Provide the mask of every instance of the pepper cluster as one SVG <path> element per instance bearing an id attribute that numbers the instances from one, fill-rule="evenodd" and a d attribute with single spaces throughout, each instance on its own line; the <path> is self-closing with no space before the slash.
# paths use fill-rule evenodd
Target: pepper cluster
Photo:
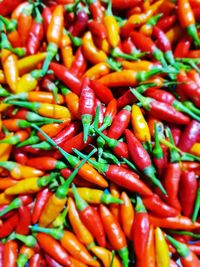
<path id="1" fill-rule="evenodd" d="M 175 2 L 168 0 L 47 0 L 43 1 L 3 0 L 0 4 L 0 156 L 0 267 L 39 267 L 43 266 L 56 267 L 62 266 L 71 267 L 101 266 L 108 267 L 179 267 L 200 267 L 200 219 L 199 215 L 200 203 L 200 112 L 200 0 L 179 0 Z"/>

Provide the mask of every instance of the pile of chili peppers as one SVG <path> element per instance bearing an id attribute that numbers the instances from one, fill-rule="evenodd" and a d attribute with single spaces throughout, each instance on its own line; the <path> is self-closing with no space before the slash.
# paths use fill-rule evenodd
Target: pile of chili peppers
<path id="1" fill-rule="evenodd" d="M 200 184 L 198 179 L 200 175 L 200 0 L 145 0 L 50 0 L 42 1 L 2 0 L 0 4 L 0 137 L 0 267 L 40 267 L 45 266 L 92 267 L 198 267 L 200 252 Z"/>

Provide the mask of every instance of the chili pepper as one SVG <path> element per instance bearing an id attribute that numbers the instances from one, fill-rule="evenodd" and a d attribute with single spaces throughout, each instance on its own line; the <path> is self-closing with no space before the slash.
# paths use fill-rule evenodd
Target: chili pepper
<path id="1" fill-rule="evenodd" d="M 17 64 L 18 66 L 20 76 L 21 75 L 26 74 L 26 73 L 31 71 L 35 69 L 36 69 L 37 65 L 42 62 L 45 58 L 46 57 L 46 53 L 44 52 L 42 53 L 38 53 L 34 55 L 29 55 L 31 56 L 24 57 L 18 60 Z"/>
<path id="2" fill-rule="evenodd" d="M 200 263 L 197 256 L 192 252 L 186 244 L 180 242 L 168 235 L 166 235 L 167 240 L 175 247 L 177 251 L 180 256 L 180 261 L 183 267 L 189 266 L 187 267 L 198 266 L 196 267 L 200 266 Z"/>
<path id="3" fill-rule="evenodd" d="M 73 230 L 80 241 L 87 246 L 92 246 L 93 243 L 94 245 L 94 241 L 93 237 L 85 226 L 82 222 L 79 215 L 78 211 L 77 211 L 75 203 L 71 197 L 69 197 L 68 200 L 68 214 L 70 223 L 73 229 Z"/>
<path id="4" fill-rule="evenodd" d="M 125 235 L 122 230 L 119 224 L 115 218 L 109 210 L 109 209 L 102 204 L 100 206 L 100 213 L 103 224 L 106 234 L 114 249 L 117 250 L 117 251 L 119 255 L 122 259 L 123 263 L 124 266 L 128 266 L 128 260 L 129 262 L 128 256 L 128 252 L 126 239 Z"/>
<path id="5" fill-rule="evenodd" d="M 110 66 L 106 63 L 103 62 L 99 63 L 95 65 L 94 66 L 87 70 L 83 76 L 83 77 L 87 76 L 88 78 L 92 80 L 96 80 L 103 76 L 104 75 L 108 74 L 109 72 L 110 74 Z"/>
<path id="6" fill-rule="evenodd" d="M 44 36 L 43 21 L 42 17 L 38 9 L 37 8 L 35 9 L 36 15 L 35 19 L 30 29 L 29 36 L 27 40 L 27 53 L 30 55 L 37 54 L 35 53 L 39 50 L 40 44 L 40 43 L 43 39 Z"/>
<path id="7" fill-rule="evenodd" d="M 167 32 L 175 23 L 177 19 L 177 18 L 176 14 L 171 14 L 173 15 L 165 16 L 161 17 L 156 24 L 156 26 L 162 30 L 162 31 Z"/>
<path id="8" fill-rule="evenodd" d="M 28 38 L 29 34 L 32 24 L 32 18 L 31 14 L 33 10 L 33 6 L 32 4 L 28 4 L 23 8 L 21 13 L 20 14 L 18 20 L 18 31 L 19 35 L 21 38 L 21 42 L 23 46 L 27 46 L 26 45 Z"/>
<path id="9" fill-rule="evenodd" d="M 92 121 L 94 114 L 95 95 L 94 92 L 90 86 L 90 82 L 88 78 L 86 77 L 85 77 L 82 83 L 82 87 L 79 104 L 79 113 L 80 113 L 83 126 L 83 140 L 86 144 L 88 136 L 90 125 L 92 122 Z"/>
<path id="10" fill-rule="evenodd" d="M 46 32 L 51 20 L 52 16 L 52 9 L 51 11 L 50 7 L 46 6 L 44 6 L 42 14 L 43 21 L 44 27 L 44 31 Z"/>
<path id="11" fill-rule="evenodd" d="M 18 73 L 17 56 L 9 51 L 5 49 L 2 49 L 1 56 L 1 60 L 5 76 L 6 80 L 7 84 L 8 82 L 9 88 L 13 91 L 11 92 L 16 92 L 17 87 Z"/>
<path id="12" fill-rule="evenodd" d="M 160 199 L 158 195 L 154 194 L 152 195 L 154 196 L 144 197 L 143 196 L 143 200 L 142 198 L 144 204 L 147 209 L 148 210 L 152 211 L 152 212 L 160 217 L 170 217 L 177 216 L 179 213 L 180 212 L 176 209 L 170 206 L 169 206 Z"/>
<path id="13" fill-rule="evenodd" d="M 30 267 L 37 267 L 41 266 L 42 262 L 42 258 L 40 254 L 38 253 L 34 254 L 30 259 L 29 264 Z"/>
<path id="14" fill-rule="evenodd" d="M 34 250 L 31 248 L 27 246 L 23 245 L 22 245 L 19 252 L 17 260 L 17 266 L 22 267 L 24 267 L 28 261 L 34 254 Z"/>
<path id="15" fill-rule="evenodd" d="M 35 193 L 41 190 L 41 188 L 46 186 L 55 178 L 55 174 L 53 173 L 51 173 L 51 175 L 38 178 L 30 178 L 27 180 L 22 180 L 18 182 L 12 186 L 6 189 L 6 194 L 11 195 L 21 194 L 28 193 Z"/>
<path id="16" fill-rule="evenodd" d="M 93 90 L 96 95 L 103 103 L 107 104 L 114 98 L 112 93 L 110 89 L 106 86 L 102 84 L 97 80 L 92 80 L 90 83 L 91 86 Z"/>
<path id="17" fill-rule="evenodd" d="M 38 81 L 41 76 L 41 71 L 39 70 L 34 70 L 29 73 L 22 76 L 18 82 L 17 85 L 16 92 L 19 93 L 23 92 L 27 92 L 31 91 L 35 89 L 38 83 Z"/>
<path id="18" fill-rule="evenodd" d="M 148 52 L 152 54 L 155 58 L 156 59 L 161 62 L 161 63 L 165 68 L 167 65 L 167 64 L 164 58 L 162 51 L 158 49 L 153 41 L 149 37 L 145 36 L 142 33 L 134 31 L 130 33 L 132 34 L 130 35 L 133 41 L 136 46 L 137 47 L 143 52 Z"/>
<path id="19" fill-rule="evenodd" d="M 193 210 L 195 199 L 197 191 L 197 183 L 196 176 L 194 172 L 182 171 L 179 188 L 179 195 L 182 208 L 184 216 L 191 217 Z M 186 195 L 188 196 L 186 201 Z"/>
<path id="20" fill-rule="evenodd" d="M 7 236 L 14 230 L 18 223 L 18 215 L 19 214 L 15 213 L 9 217 L 3 224 L 3 225 L 0 226 L 0 238 L 3 238 Z"/>
<path id="21" fill-rule="evenodd" d="M 190 120 L 189 119 L 189 118 L 180 112 L 175 110 L 173 107 L 165 103 L 160 102 L 152 99 L 153 98 L 146 98 L 136 91 L 131 89 L 131 91 L 141 102 L 144 108 L 148 110 L 149 114 L 156 117 L 166 121 L 178 124 L 188 124 Z"/>
<path id="22" fill-rule="evenodd" d="M 0 190 L 2 191 L 17 183 L 17 181 L 9 177 L 4 177 L 6 178 L 1 178 L 0 181 Z"/>
<path id="23" fill-rule="evenodd" d="M 150 226 L 149 224 L 148 215 L 144 205 L 143 204 L 142 199 L 138 196 L 137 195 L 136 200 L 135 215 L 133 223 L 132 234 L 133 245 L 135 254 L 138 260 L 145 256 L 144 255 L 146 250 L 148 239 Z"/>
<path id="24" fill-rule="evenodd" d="M 133 224 L 135 216 L 135 211 L 132 204 L 130 199 L 126 193 L 124 192 L 122 192 L 121 197 L 120 197 L 123 202 L 120 206 L 120 219 L 123 230 L 126 236 L 130 241 L 132 236 L 131 234 L 132 228 L 133 228 Z"/>
<path id="25" fill-rule="evenodd" d="M 63 266 L 71 266 L 71 261 L 68 254 L 64 248 L 60 244 L 60 243 L 50 236 L 44 233 L 37 233 L 36 237 L 39 243 L 40 247 L 54 259 Z M 49 245 L 49 244 L 51 244 L 50 248 Z"/>
<path id="26" fill-rule="evenodd" d="M 48 264 L 49 267 L 59 267 L 63 266 L 60 264 L 55 260 L 47 254 L 45 253 L 44 255 L 45 259 L 45 263 Z M 70 259 L 71 261 L 71 257 L 69 257 Z"/>
<path id="27" fill-rule="evenodd" d="M 83 75 L 86 70 L 87 64 L 82 51 L 82 50 L 81 46 L 77 51 L 75 55 L 74 59 L 70 68 L 70 73 L 74 75 L 75 77 L 79 78 Z"/>
<path id="28" fill-rule="evenodd" d="M 118 267 L 122 266 L 121 262 L 119 261 L 118 257 L 114 256 L 116 255 L 113 256 L 113 250 L 111 253 L 108 249 L 96 246 L 93 246 L 91 249 L 91 250 L 95 255 L 96 256 L 100 259 L 101 259 L 102 262 L 104 267 L 108 267 L 112 266 L 114 267 Z"/>
<path id="29" fill-rule="evenodd" d="M 155 232 L 155 242 L 156 258 L 156 262 L 158 267 L 165 266 L 170 266 L 170 262 L 169 251 L 164 234 L 163 233 L 159 227 L 156 227 Z"/>
<path id="30" fill-rule="evenodd" d="M 43 189 L 37 193 L 36 198 L 36 200 L 33 208 L 32 217 L 32 222 L 33 224 L 37 223 L 41 215 L 45 205 L 48 201 L 48 200 L 52 194 L 50 190 L 47 188 L 45 188 Z"/>
<path id="31" fill-rule="evenodd" d="M 16 241 L 12 240 L 8 240 L 3 246 L 3 257 L 2 264 L 3 264 L 2 266 L 12 267 L 16 266 L 17 255 L 18 245 Z"/>
<path id="32" fill-rule="evenodd" d="M 179 0 L 178 3 L 178 15 L 179 21 L 182 27 L 185 28 L 186 28 L 188 35 L 190 35 L 198 46 L 200 45 L 200 39 L 199 39 L 197 30 L 195 24 L 195 18 L 191 7 L 189 1 L 185 0 Z"/>
<path id="33" fill-rule="evenodd" d="M 19 214 L 19 219 L 18 224 L 16 228 L 16 233 L 24 235 L 27 235 L 29 232 L 29 227 L 31 223 L 31 216 L 30 209 L 26 206 L 20 206 L 18 210 Z"/>
<path id="34" fill-rule="evenodd" d="M 137 139 L 141 142 L 150 142 L 151 138 L 149 130 L 148 125 L 143 115 L 141 110 L 137 105 L 133 105 L 132 107 L 131 114 L 131 121 L 134 133 Z"/>
<path id="35" fill-rule="evenodd" d="M 179 141 L 178 146 L 182 151 L 189 151 L 189 150 L 196 141 L 200 133 L 200 123 L 194 120 L 192 120 L 186 127 L 182 133 L 182 134 Z"/>
<path id="36" fill-rule="evenodd" d="M 104 9 L 99 0 L 88 0 L 89 9 L 91 13 L 93 20 L 98 21 L 102 21 L 104 16 Z"/>
<path id="37" fill-rule="evenodd" d="M 65 142 L 71 138 L 78 132 L 79 128 L 79 123 L 75 122 L 71 123 L 64 128 L 53 137 L 53 139 L 57 145 L 61 144 L 61 143 Z"/>
<path id="38" fill-rule="evenodd" d="M 70 88 L 70 90 L 71 90 L 78 95 L 80 95 L 81 89 L 81 82 L 72 74 L 67 70 L 67 68 L 57 63 L 51 63 L 50 65 L 50 69 L 54 71 L 54 73 L 64 84 Z"/>
<path id="39" fill-rule="evenodd" d="M 47 55 L 45 60 L 43 64 L 42 71 L 42 77 L 47 72 L 49 65 L 54 56 L 57 54 L 58 48 L 61 44 L 62 34 L 64 23 L 63 6 L 61 5 L 57 5 L 52 14 L 51 20 L 49 26 L 48 24 L 47 33 L 47 39 L 48 43 L 47 50 Z"/>
<path id="40" fill-rule="evenodd" d="M 62 169 L 67 167 L 65 163 L 61 161 L 59 161 L 51 157 L 39 157 L 37 158 L 33 158 L 28 160 L 26 164 L 34 168 L 39 167 L 39 169 L 46 171 L 51 170 L 58 169 Z M 41 163 L 42 161 L 42 166 L 40 165 Z"/>
<path id="41" fill-rule="evenodd" d="M 120 29 L 118 24 L 112 13 L 112 1 L 109 1 L 108 4 L 108 6 L 103 19 L 103 22 L 107 31 L 107 37 L 109 42 L 112 47 L 116 47 L 118 45 L 119 41 L 119 31 Z"/>
<path id="42" fill-rule="evenodd" d="M 2 161 L 1 163 L 0 161 L 0 166 L 6 169 L 10 172 L 10 175 L 15 179 L 25 179 L 27 178 L 36 176 L 37 177 L 43 175 L 43 172 L 40 170 L 33 168 L 29 167 L 25 165 L 18 164 L 14 162 L 10 161 Z"/>
<path id="43" fill-rule="evenodd" d="M 61 53 L 63 64 L 67 69 L 70 69 L 71 66 L 73 61 L 73 51 L 71 46 L 63 46 L 63 40 L 62 42 Z"/>
<path id="44" fill-rule="evenodd" d="M 155 68 L 151 70 L 146 72 L 143 71 L 139 72 L 132 70 L 124 70 L 116 72 L 111 73 L 103 76 L 103 77 L 99 79 L 100 82 L 109 87 L 128 86 L 135 86 L 140 82 L 145 81 L 152 76 L 158 73 L 162 72 L 160 68 Z"/>
<path id="45" fill-rule="evenodd" d="M 80 187 L 82 188 L 77 188 L 77 190 L 80 196 L 88 203 L 94 204 L 98 204 L 102 203 L 107 204 L 116 203 L 121 204 L 124 202 L 120 200 L 120 199 L 113 196 L 109 193 L 109 192 L 96 189 L 87 188 L 85 187 Z M 71 195 L 72 191 L 69 190 L 69 195 Z"/>
<path id="46" fill-rule="evenodd" d="M 122 135 L 124 131 L 127 127 L 130 121 L 131 115 L 131 108 L 130 106 L 126 106 L 117 114 L 113 120 L 113 121 L 108 131 L 107 137 L 108 136 L 110 138 L 117 139 Z"/>
<path id="47" fill-rule="evenodd" d="M 77 12 L 75 16 L 75 20 L 73 24 L 70 28 L 69 30 L 73 36 L 78 36 L 82 34 L 82 32 L 84 32 L 87 27 L 88 21 L 88 17 L 87 13 L 83 10 L 81 10 Z"/>
<path id="48" fill-rule="evenodd" d="M 153 184 L 159 188 L 161 190 L 163 194 L 166 194 L 166 192 L 163 186 L 160 181 L 156 178 L 155 174 L 155 170 L 153 166 L 149 155 L 143 147 L 142 145 L 132 132 L 130 130 L 126 129 L 125 131 L 126 141 L 127 139 L 128 148 L 130 155 L 133 161 L 140 170 L 143 171 L 146 176 L 151 180 Z"/>
<path id="49" fill-rule="evenodd" d="M 90 61 L 94 64 L 97 64 L 101 62 L 106 62 L 107 58 L 107 56 L 103 51 L 99 50 L 96 48 L 92 39 L 92 35 L 90 31 L 89 31 L 85 33 L 82 40 L 83 44 L 82 45 L 82 50 L 84 55 L 86 59 Z"/>
<path id="50" fill-rule="evenodd" d="M 5 16 L 9 14 L 22 2 L 21 0 L 17 0 L 17 1 L 13 3 L 13 2 L 9 0 L 6 0 L 2 1 L 0 6 L 1 14 L 1 15 Z"/>
<path id="51" fill-rule="evenodd" d="M 128 18 L 128 22 L 132 24 L 133 25 L 135 24 L 140 25 L 145 23 L 151 18 L 154 13 L 156 13 L 163 3 L 163 1 L 161 0 L 159 1 L 158 1 L 152 4 L 145 13 L 136 14 L 132 15 Z"/>
<path id="52" fill-rule="evenodd" d="M 149 37 L 152 35 L 153 28 L 154 28 L 157 22 L 163 15 L 164 14 L 160 13 L 156 15 L 151 17 L 147 22 L 146 24 L 142 25 L 139 31 L 145 35 Z"/>
<path id="53" fill-rule="evenodd" d="M 46 204 L 44 209 L 41 215 L 39 220 L 39 224 L 42 226 L 46 226 L 52 222 L 57 216 L 62 209 L 63 209 L 67 199 L 66 196 L 70 184 L 78 172 L 81 167 L 82 169 L 82 167 L 89 158 L 95 151 L 93 150 L 78 166 L 71 174 L 69 178 L 59 187 L 58 188 L 55 193 L 51 196 Z M 52 208 L 55 211 L 53 212 L 52 213 Z M 56 207 L 56 211 L 55 209 Z"/>
<path id="54" fill-rule="evenodd" d="M 93 35 L 101 39 L 102 40 L 106 39 L 107 35 L 107 31 L 105 26 L 102 22 L 94 20 L 92 20 L 88 22 L 88 26 L 90 31 L 92 34 Z"/>
<path id="55" fill-rule="evenodd" d="M 177 58 L 177 57 L 180 58 L 185 57 L 187 56 L 191 46 L 191 41 L 192 41 L 190 36 L 186 35 L 184 35 L 180 40 L 176 46 L 174 53 L 174 57 Z"/>
<path id="56" fill-rule="evenodd" d="M 156 226 L 164 228 L 176 229 L 189 230 L 196 229 L 200 227 L 199 223 L 195 222 L 196 223 L 192 223 L 192 221 L 187 217 L 180 215 L 179 215 L 175 217 L 171 217 L 161 218 L 150 215 L 149 214 L 150 223 Z"/>
<path id="57" fill-rule="evenodd" d="M 29 133 L 28 135 L 27 131 L 23 130 L 20 130 L 16 132 L 15 135 L 12 136 L 8 138 L 9 137 L 5 137 L 5 138 L 0 140 L 0 143 L 6 143 L 14 145 L 18 144 L 18 143 L 23 141 L 27 139 L 29 137 Z"/>
<path id="58" fill-rule="evenodd" d="M 55 239 L 59 240 L 62 246 L 74 257 L 84 263 L 93 266 L 99 266 L 98 262 L 92 258 L 92 257 L 87 250 L 80 242 L 72 232 L 68 231 L 64 231 L 60 229 L 48 228 L 44 228 L 36 226 L 31 227 L 32 231 L 41 232 L 51 236 Z"/>
<path id="59" fill-rule="evenodd" d="M 199 212 L 200 206 L 200 195 L 199 182 L 198 184 L 198 188 L 196 193 L 196 197 L 194 205 L 194 208 L 192 216 L 192 221 L 195 222 L 197 218 Z"/>
<path id="60" fill-rule="evenodd" d="M 92 234 L 97 241 L 100 246 L 105 247 L 106 243 L 105 235 L 102 223 L 101 222 L 98 212 L 92 207 L 87 204 L 87 202 L 81 198 L 75 186 L 76 185 L 72 185 L 72 188 L 76 204 L 77 208 L 78 209 L 80 218 L 88 229 Z"/>
<path id="61" fill-rule="evenodd" d="M 128 189 L 131 191 L 141 193 L 139 194 L 149 196 L 153 194 L 152 193 L 150 189 L 140 180 L 139 181 L 139 176 L 135 173 L 123 167 L 112 164 L 113 165 L 103 163 L 99 163 L 90 159 L 88 162 L 97 169 L 100 173 L 104 173 L 109 180 L 118 185 Z M 83 154 L 75 150 L 75 151 L 79 156 L 84 157 Z"/>
<path id="62" fill-rule="evenodd" d="M 46 116 L 55 119 L 60 119 L 71 120 L 71 115 L 68 109 L 69 108 L 64 107 L 60 105 L 54 104 L 45 103 L 33 102 L 30 103 L 25 101 L 10 101 L 8 102 L 18 106 L 27 108 L 38 113 L 42 116 Z"/>

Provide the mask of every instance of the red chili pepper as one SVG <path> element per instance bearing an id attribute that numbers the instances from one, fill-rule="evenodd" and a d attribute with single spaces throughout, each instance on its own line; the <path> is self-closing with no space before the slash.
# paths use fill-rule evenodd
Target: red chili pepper
<path id="1" fill-rule="evenodd" d="M 10 14 L 22 1 L 23 0 L 18 0 L 14 1 L 10 0 L 4 0 L 0 2 L 0 14 L 4 16 L 6 16 Z"/>
<path id="2" fill-rule="evenodd" d="M 152 40 L 152 39 L 139 32 L 133 31 L 132 31 L 130 35 L 133 41 L 137 48 L 141 50 L 143 52 L 147 52 L 152 54 L 155 58 L 156 59 L 161 62 L 161 63 L 165 68 L 167 65 L 167 64 L 164 58 L 162 51 L 157 48 L 155 44 Z"/>
<path id="3" fill-rule="evenodd" d="M 107 104 L 114 98 L 112 92 L 108 87 L 104 85 L 100 82 L 97 80 L 91 80 L 90 84 L 91 86 L 91 87 L 96 95 L 100 100 L 101 101 L 106 104 Z"/>
<path id="4" fill-rule="evenodd" d="M 78 131 L 80 127 L 80 124 L 77 122 L 73 122 L 68 125 L 54 137 L 52 139 L 57 143 L 55 144 L 59 145 L 70 139 L 77 134 L 78 134 Z"/>
<path id="5" fill-rule="evenodd" d="M 124 131 L 127 127 L 130 121 L 131 115 L 131 108 L 130 106 L 126 106 L 116 115 L 112 123 L 110 128 L 109 128 L 107 136 L 111 138 L 117 139 L 121 138 L 120 137 L 124 132 Z"/>
<path id="6" fill-rule="evenodd" d="M 47 6 L 46 5 L 43 9 L 42 16 L 43 20 L 44 30 L 46 33 L 49 24 L 50 24 L 51 19 L 52 15 L 51 9 Z"/>
<path id="7" fill-rule="evenodd" d="M 12 232 L 16 227 L 18 223 L 18 214 L 16 213 L 14 214 L 7 219 L 3 224 L 3 225 L 0 226 L 0 238 L 2 238 L 6 237 L 10 234 L 12 233 Z"/>
<path id="8" fill-rule="evenodd" d="M 138 196 L 137 195 L 136 200 L 135 214 L 132 231 L 132 236 L 134 251 L 137 258 L 137 260 L 139 260 L 143 258 L 145 254 L 147 248 L 147 244 L 149 236 L 150 228 L 150 223 L 148 218 L 148 214 L 143 204 L 142 199 Z"/>
<path id="9" fill-rule="evenodd" d="M 77 208 L 79 212 L 80 218 L 81 220 L 85 225 L 97 241 L 100 246 L 105 247 L 106 243 L 105 233 L 103 227 L 100 217 L 98 213 L 93 207 L 88 205 L 86 201 L 81 198 L 75 186 L 72 186 L 72 188 L 74 195 Z"/>
<path id="10" fill-rule="evenodd" d="M 70 71 L 71 74 L 78 78 L 82 77 L 82 76 L 85 72 L 86 71 L 87 63 L 83 54 L 81 46 L 79 49 L 78 47 L 77 53 L 76 51 L 75 57 L 73 61 L 69 71 Z"/>
<path id="11" fill-rule="evenodd" d="M 177 19 L 177 18 L 176 14 L 173 14 L 173 15 L 162 17 L 160 18 L 156 24 L 156 26 L 162 30 L 162 31 L 166 32 L 172 28 L 175 23 Z"/>
<path id="12" fill-rule="evenodd" d="M 32 213 L 32 217 L 31 219 L 33 224 L 37 223 L 39 221 L 40 215 L 41 215 L 43 210 L 45 206 L 45 205 L 52 194 L 52 192 L 47 188 L 42 189 L 40 192 L 38 192 L 36 196 L 36 200 L 34 205 Z"/>
<path id="13" fill-rule="evenodd" d="M 16 262 L 18 254 L 18 245 L 16 241 L 14 240 L 9 240 L 4 244 L 3 249 L 3 264 L 2 266 L 10 267 L 14 267 L 16 266 Z"/>
<path id="14" fill-rule="evenodd" d="M 78 12 L 77 12 L 75 17 L 75 21 L 71 27 L 70 26 L 69 30 L 73 36 L 78 36 L 83 35 L 81 34 L 85 31 L 88 24 L 88 17 L 87 13 L 83 10 L 82 10 Z"/>
<path id="15" fill-rule="evenodd" d="M 182 58 L 187 57 L 188 53 L 190 49 L 192 40 L 190 36 L 186 35 L 184 35 L 180 40 L 176 46 L 174 53 L 174 57 L 176 58 L 179 57 L 177 58 Z"/>
<path id="16" fill-rule="evenodd" d="M 107 207 L 101 204 L 100 207 L 100 213 L 104 228 L 107 236 L 112 246 L 118 253 L 122 259 L 124 267 L 128 267 L 128 260 L 129 262 L 128 256 L 128 252 L 127 243 L 125 235 L 116 219 L 115 218 L 112 214 Z"/>
<path id="17" fill-rule="evenodd" d="M 70 88 L 70 90 L 78 95 L 80 95 L 81 89 L 81 84 L 80 80 L 73 75 L 67 68 L 60 64 L 56 63 L 52 62 L 54 63 L 50 63 L 50 69 L 53 70 L 54 73 L 56 77 L 60 79 L 64 84 Z"/>
<path id="18" fill-rule="evenodd" d="M 90 32 L 91 30 L 92 35 L 93 35 L 101 39 L 101 40 L 106 39 L 107 35 L 107 32 L 105 27 L 103 23 L 99 21 L 93 20 L 89 22 L 88 25 Z"/>
<path id="19" fill-rule="evenodd" d="M 18 210 L 19 214 L 19 218 L 17 227 L 16 228 L 16 233 L 24 235 L 27 235 L 29 232 L 29 227 L 31 224 L 31 215 L 30 208 L 26 206 L 20 206 Z"/>
<path id="20" fill-rule="evenodd" d="M 51 257 L 50 257 L 46 252 L 44 256 L 45 256 L 46 265 L 47 263 L 49 267 L 62 267 L 62 265 L 60 264 Z"/>
<path id="21" fill-rule="evenodd" d="M 79 103 L 79 113 L 80 113 L 83 126 L 83 139 L 85 143 L 87 142 L 89 131 L 90 126 L 92 122 L 94 114 L 95 100 L 95 96 L 94 92 L 90 86 L 90 83 L 89 78 L 85 77 L 82 82 L 82 88 Z"/>
<path id="22" fill-rule="evenodd" d="M 152 164 L 151 159 L 148 153 L 144 148 L 140 142 L 130 130 L 126 129 L 125 132 L 125 134 L 128 146 L 129 151 L 131 158 L 138 168 L 142 171 L 143 171 L 146 176 L 151 180 L 153 184 L 159 188 L 165 195 L 166 193 L 166 192 L 161 183 L 156 177 L 155 174 L 155 170 Z"/>
<path id="23" fill-rule="evenodd" d="M 178 145 L 178 146 L 183 152 L 189 151 L 192 146 L 196 141 L 200 134 L 200 122 L 198 122 L 194 120 L 192 120 L 185 128 L 181 135 Z"/>
<path id="24" fill-rule="evenodd" d="M 154 194 L 152 196 L 148 197 L 141 198 L 146 208 L 151 211 L 155 214 L 160 217 L 171 217 L 176 216 L 179 214 L 179 210 L 176 209 L 168 205 L 160 199 L 158 195 Z"/>
<path id="25" fill-rule="evenodd" d="M 197 181 L 195 173 L 191 171 L 182 171 L 179 188 L 179 193 L 180 201 L 182 209 L 183 215 L 189 217 L 192 215 L 195 201 L 197 192 Z"/>
<path id="26" fill-rule="evenodd" d="M 91 12 L 93 20 L 100 21 L 102 21 L 104 16 L 104 9 L 102 5 L 101 4 L 100 0 L 89 0 L 88 3 L 89 1 L 88 5 L 89 3 L 89 8 Z"/>
<path id="27" fill-rule="evenodd" d="M 64 248 L 62 247 L 60 243 L 50 236 L 46 234 L 42 233 L 37 233 L 37 235 L 36 237 L 39 244 L 42 249 L 49 255 L 59 263 L 63 266 L 69 267 L 70 265 L 71 267 L 71 261 L 68 254 Z"/>
<path id="28" fill-rule="evenodd" d="M 38 51 L 42 41 L 44 37 L 44 32 L 42 16 L 41 16 L 39 11 L 36 7 L 36 16 L 34 21 L 32 25 L 29 33 L 29 37 L 28 38 L 26 48 L 27 46 L 27 53 L 30 55 L 36 54 Z"/>
<path id="29" fill-rule="evenodd" d="M 43 266 L 42 263 L 42 258 L 40 254 L 38 253 L 34 254 L 30 259 L 29 263 L 29 267 L 39 267 Z"/>
<path id="30" fill-rule="evenodd" d="M 29 166 L 33 167 L 37 167 L 38 169 L 46 171 L 50 171 L 56 169 L 58 169 L 59 170 L 67 167 L 65 163 L 56 159 L 52 157 L 48 157 L 49 156 L 45 157 L 37 157 L 29 159 L 26 164 Z"/>
<path id="31" fill-rule="evenodd" d="M 147 98 L 143 97 L 142 95 L 135 90 L 131 90 L 132 92 L 141 102 L 144 108 L 148 111 L 149 115 L 153 116 L 157 118 L 171 123 L 178 124 L 188 124 L 190 120 L 189 117 L 186 116 L 180 112 L 174 109 L 175 108 L 165 103 L 154 100 L 155 99 Z"/>

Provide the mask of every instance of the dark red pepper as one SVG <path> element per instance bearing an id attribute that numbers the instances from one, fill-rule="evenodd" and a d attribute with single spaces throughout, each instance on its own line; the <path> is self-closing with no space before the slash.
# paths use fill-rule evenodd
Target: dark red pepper
<path id="1" fill-rule="evenodd" d="M 79 78 L 83 77 L 82 76 L 85 72 L 87 67 L 87 63 L 82 52 L 82 48 L 80 46 L 76 52 L 75 56 L 69 71 L 71 71 L 69 72 L 75 76 L 75 77 Z"/>
<path id="2" fill-rule="evenodd" d="M 91 87 L 96 95 L 100 100 L 101 101 L 106 104 L 107 104 L 113 99 L 114 99 L 112 92 L 109 88 L 97 80 L 91 80 L 90 84 L 91 86 Z"/>
<path id="3" fill-rule="evenodd" d="M 27 235 L 29 232 L 29 227 L 31 224 L 31 215 L 30 208 L 26 206 L 20 206 L 18 210 L 19 215 L 19 219 L 18 224 L 16 228 L 16 233 L 24 235 Z"/>
<path id="4" fill-rule="evenodd" d="M 6 237 L 13 232 L 16 227 L 18 223 L 18 214 L 16 213 L 14 214 L 7 219 L 0 227 L 0 238 L 2 238 Z"/>

